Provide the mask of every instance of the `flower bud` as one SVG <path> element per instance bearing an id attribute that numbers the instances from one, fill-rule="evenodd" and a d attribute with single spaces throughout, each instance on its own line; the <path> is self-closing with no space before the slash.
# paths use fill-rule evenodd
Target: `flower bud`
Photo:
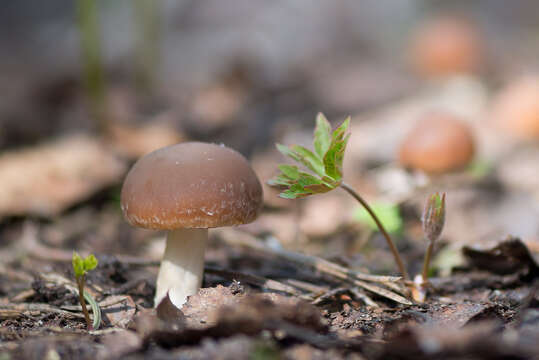
<path id="1" fill-rule="evenodd" d="M 430 195 L 427 201 L 422 215 L 422 225 L 423 231 L 426 237 L 429 241 L 434 242 L 440 235 L 443 229 L 445 220 L 445 192 L 441 196 L 437 193 Z"/>

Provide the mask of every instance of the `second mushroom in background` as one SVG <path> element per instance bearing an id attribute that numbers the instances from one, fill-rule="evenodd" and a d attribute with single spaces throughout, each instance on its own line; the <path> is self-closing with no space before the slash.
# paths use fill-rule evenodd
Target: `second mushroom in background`
<path id="1" fill-rule="evenodd" d="M 475 150 L 475 143 L 471 128 L 465 123 L 451 114 L 440 112 L 432 112 L 427 114 L 420 119 L 401 144 L 399 152 L 399 162 L 406 167 L 432 174 L 438 174 L 461 169 L 470 163 L 474 156 Z"/>

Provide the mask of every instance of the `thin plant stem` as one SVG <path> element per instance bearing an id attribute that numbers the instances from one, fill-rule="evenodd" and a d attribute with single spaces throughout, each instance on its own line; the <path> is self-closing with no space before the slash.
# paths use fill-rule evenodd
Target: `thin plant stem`
<path id="1" fill-rule="evenodd" d="M 425 256 L 422 271 L 422 278 L 423 284 L 427 282 L 428 275 L 428 271 L 434 245 L 434 241 L 429 241 L 429 244 Z"/>
<path id="2" fill-rule="evenodd" d="M 397 249 L 383 225 L 372 209 L 364 199 L 351 187 L 347 183 L 343 182 L 339 185 L 342 188 L 358 201 L 366 210 L 373 219 L 382 234 L 385 238 L 390 249 L 396 262 L 402 277 L 405 281 L 409 279 L 409 275 L 399 254 Z"/>
<path id="3" fill-rule="evenodd" d="M 81 276 L 76 278 L 78 286 L 79 294 L 79 300 L 81 304 L 82 309 L 87 325 L 88 330 L 93 330 L 93 326 L 87 309 L 86 302 L 84 296 L 84 283 L 85 281 L 84 276 Z"/>

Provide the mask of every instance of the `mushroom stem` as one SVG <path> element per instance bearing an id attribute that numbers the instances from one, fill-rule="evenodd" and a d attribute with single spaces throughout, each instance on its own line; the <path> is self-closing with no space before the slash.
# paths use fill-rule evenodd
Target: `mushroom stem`
<path id="1" fill-rule="evenodd" d="M 177 229 L 168 232 L 165 252 L 161 264 L 157 280 L 154 306 L 158 305 L 168 292 L 171 301 L 176 307 L 181 308 L 188 296 L 196 294 L 202 283 L 204 264 L 204 256 L 208 235 L 208 229 Z"/>

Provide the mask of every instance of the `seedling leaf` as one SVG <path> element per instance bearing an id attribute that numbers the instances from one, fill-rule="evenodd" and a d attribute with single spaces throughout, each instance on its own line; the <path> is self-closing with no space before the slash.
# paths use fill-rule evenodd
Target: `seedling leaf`
<path id="1" fill-rule="evenodd" d="M 324 193 L 332 190 L 339 186 L 342 180 L 342 165 L 344 153 L 349 136 L 350 117 L 346 119 L 335 131 L 331 132 L 331 127 L 324 115 L 320 113 L 317 117 L 314 135 L 314 152 L 302 146 L 296 145 L 287 146 L 280 144 L 276 145 L 278 150 L 284 155 L 301 164 L 312 173 L 301 171 L 296 165 L 278 165 L 281 173 L 274 178 L 268 181 L 268 185 L 285 190 L 279 195 L 284 198 L 293 199 L 315 194 Z"/>
<path id="2" fill-rule="evenodd" d="M 91 270 L 95 269 L 98 264 L 98 260 L 96 258 L 93 254 L 90 254 L 89 256 L 84 259 L 84 268 L 85 272 L 91 271 Z"/>
<path id="3" fill-rule="evenodd" d="M 333 132 L 330 146 L 323 158 L 326 174 L 339 182 L 342 178 L 342 165 L 347 142 L 350 135 L 349 131 L 350 117 L 349 117 Z"/>
<path id="4" fill-rule="evenodd" d="M 309 169 L 314 172 L 321 176 L 325 175 L 324 174 L 324 166 L 321 159 L 311 151 L 302 146 L 296 145 L 291 146 L 292 151 L 294 151 L 298 158 L 301 163 Z"/>
<path id="5" fill-rule="evenodd" d="M 84 275 L 85 274 L 84 267 L 84 261 L 77 252 L 73 252 L 72 263 L 73 269 L 76 277 L 80 277 Z"/>
<path id="6" fill-rule="evenodd" d="M 331 126 L 329 122 L 323 114 L 319 113 L 316 119 L 316 126 L 314 134 L 314 147 L 317 154 L 322 159 L 330 146 L 331 140 Z"/>
<path id="7" fill-rule="evenodd" d="M 85 275 L 89 271 L 94 270 L 98 263 L 96 257 L 92 254 L 83 259 L 77 252 L 73 252 L 72 263 L 73 269 L 76 277 L 81 277 Z"/>
<path id="8" fill-rule="evenodd" d="M 299 170 L 297 166 L 282 164 L 278 166 L 279 170 L 281 170 L 282 174 L 287 178 L 293 180 L 297 180 L 299 177 Z"/>
<path id="9" fill-rule="evenodd" d="M 294 160 L 299 162 L 299 158 L 296 153 L 291 150 L 288 146 L 282 144 L 278 144 L 277 142 L 276 147 L 283 155 L 291 158 Z"/>

